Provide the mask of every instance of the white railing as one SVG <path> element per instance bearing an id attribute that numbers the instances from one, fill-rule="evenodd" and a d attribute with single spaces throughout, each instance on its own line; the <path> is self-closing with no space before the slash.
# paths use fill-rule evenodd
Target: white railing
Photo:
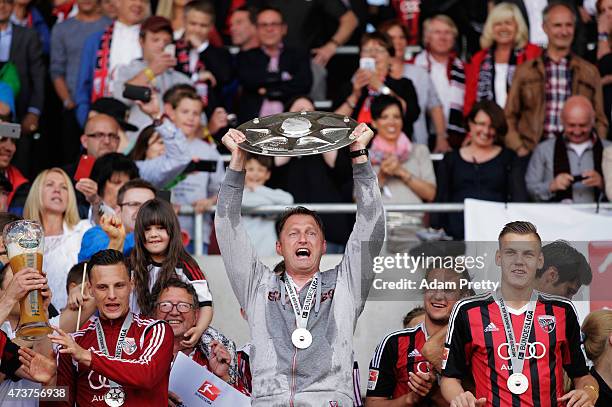
<path id="1" fill-rule="evenodd" d="M 460 203 L 429 203 L 427 204 L 391 204 L 385 205 L 385 210 L 395 212 L 463 212 L 464 208 L 464 204 Z M 303 206 L 320 214 L 341 213 L 356 213 L 356 204 L 335 204 L 313 203 L 306 204 L 302 203 L 296 203 L 289 206 Z M 194 215 L 194 253 L 197 257 L 203 255 L 202 249 L 203 237 L 202 231 L 203 213 L 196 214 L 191 206 L 181 206 L 179 215 Z M 277 215 L 282 213 L 287 209 L 288 205 L 266 205 L 255 207 L 243 207 L 242 213 L 250 215 Z M 612 203 L 578 203 L 574 204 L 569 204 L 573 209 L 596 210 L 601 209 L 612 210 Z M 541 206 L 541 203 L 527 203 L 524 205 L 536 205 Z M 209 212 L 214 213 L 217 207 L 212 207 Z"/>

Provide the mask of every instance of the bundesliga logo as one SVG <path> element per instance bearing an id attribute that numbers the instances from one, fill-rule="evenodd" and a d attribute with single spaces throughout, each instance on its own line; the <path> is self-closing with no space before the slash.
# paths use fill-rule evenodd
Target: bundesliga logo
<path id="1" fill-rule="evenodd" d="M 555 316 L 545 315 L 541 315 L 543 316 L 538 316 L 538 323 L 541 328 L 547 333 L 551 333 L 555 328 L 556 324 L 556 320 Z"/>
<path id="2" fill-rule="evenodd" d="M 221 390 L 219 389 L 211 383 L 206 380 L 200 387 L 197 391 L 197 395 L 201 396 L 209 403 L 217 399 L 217 397 L 221 394 Z"/>

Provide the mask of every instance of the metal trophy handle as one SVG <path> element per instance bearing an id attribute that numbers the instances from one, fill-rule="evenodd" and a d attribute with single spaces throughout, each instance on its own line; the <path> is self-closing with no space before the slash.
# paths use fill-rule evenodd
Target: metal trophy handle
<path id="1" fill-rule="evenodd" d="M 28 220 L 20 220 L 6 225 L 3 235 L 4 243 L 7 251 L 12 272 L 16 273 L 25 268 L 33 268 L 42 274 L 42 270 L 44 243 L 44 232 L 42 227 L 39 223 Z M 47 315 L 43 305 L 43 300 L 40 290 L 32 290 L 20 302 L 20 317 L 17 329 L 16 336 L 29 341 L 39 340 L 53 331 L 49 325 Z"/>
<path id="2" fill-rule="evenodd" d="M 270 156 L 298 156 L 318 154 L 339 149 L 352 143 L 356 138 L 352 133 L 359 123 L 350 117 L 327 112 L 313 111 L 315 112 L 304 112 L 282 113 L 261 118 L 256 118 L 239 126 L 237 129 L 243 132 L 246 138 L 245 142 L 239 144 L 240 148 L 251 153 Z"/>

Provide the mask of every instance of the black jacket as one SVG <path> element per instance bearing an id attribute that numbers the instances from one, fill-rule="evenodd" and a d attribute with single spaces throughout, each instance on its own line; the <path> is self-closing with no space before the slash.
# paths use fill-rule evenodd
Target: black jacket
<path id="1" fill-rule="evenodd" d="M 42 113 L 44 100 L 45 74 L 45 69 L 42 56 L 42 46 L 36 32 L 32 29 L 26 28 L 12 24 L 12 35 L 10 51 L 10 62 L 14 63 L 17 69 L 21 85 L 21 89 L 16 100 L 16 112 L 19 122 L 27 112 L 28 107 L 33 107 L 37 109 Z"/>
<path id="2" fill-rule="evenodd" d="M 241 124 L 258 116 L 264 97 L 257 92 L 261 87 L 266 89 L 266 97 L 271 100 L 277 100 L 285 103 L 292 97 L 309 93 L 312 85 L 312 75 L 309 56 L 307 52 L 297 48 L 283 47 L 279 59 L 279 72 L 268 72 L 269 57 L 260 47 L 239 53 L 237 57 L 237 74 L 242 90 L 240 101 L 238 117 Z"/>

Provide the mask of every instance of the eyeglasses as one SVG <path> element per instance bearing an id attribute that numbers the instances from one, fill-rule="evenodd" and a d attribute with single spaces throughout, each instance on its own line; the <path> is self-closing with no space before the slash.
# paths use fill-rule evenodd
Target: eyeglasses
<path id="1" fill-rule="evenodd" d="M 157 303 L 157 307 L 160 312 L 166 313 L 170 313 L 176 307 L 177 311 L 181 313 L 186 313 L 192 310 L 194 306 L 192 304 L 184 302 L 180 302 L 175 304 L 166 300 L 165 302 L 161 302 Z"/>
<path id="2" fill-rule="evenodd" d="M 131 209 L 136 209 L 140 208 L 143 204 L 142 202 L 132 201 L 128 201 L 130 202 L 125 202 L 118 205 L 121 207 L 127 207 Z"/>
<path id="3" fill-rule="evenodd" d="M 284 24 L 281 22 L 271 22 L 269 23 L 258 23 L 255 25 L 259 28 L 267 29 L 268 28 L 279 28 Z"/>
<path id="4" fill-rule="evenodd" d="M 97 140 L 108 139 L 109 141 L 118 142 L 120 139 L 119 135 L 115 133 L 110 133 L 97 132 L 93 133 L 87 134 L 87 137 L 93 138 Z"/>

